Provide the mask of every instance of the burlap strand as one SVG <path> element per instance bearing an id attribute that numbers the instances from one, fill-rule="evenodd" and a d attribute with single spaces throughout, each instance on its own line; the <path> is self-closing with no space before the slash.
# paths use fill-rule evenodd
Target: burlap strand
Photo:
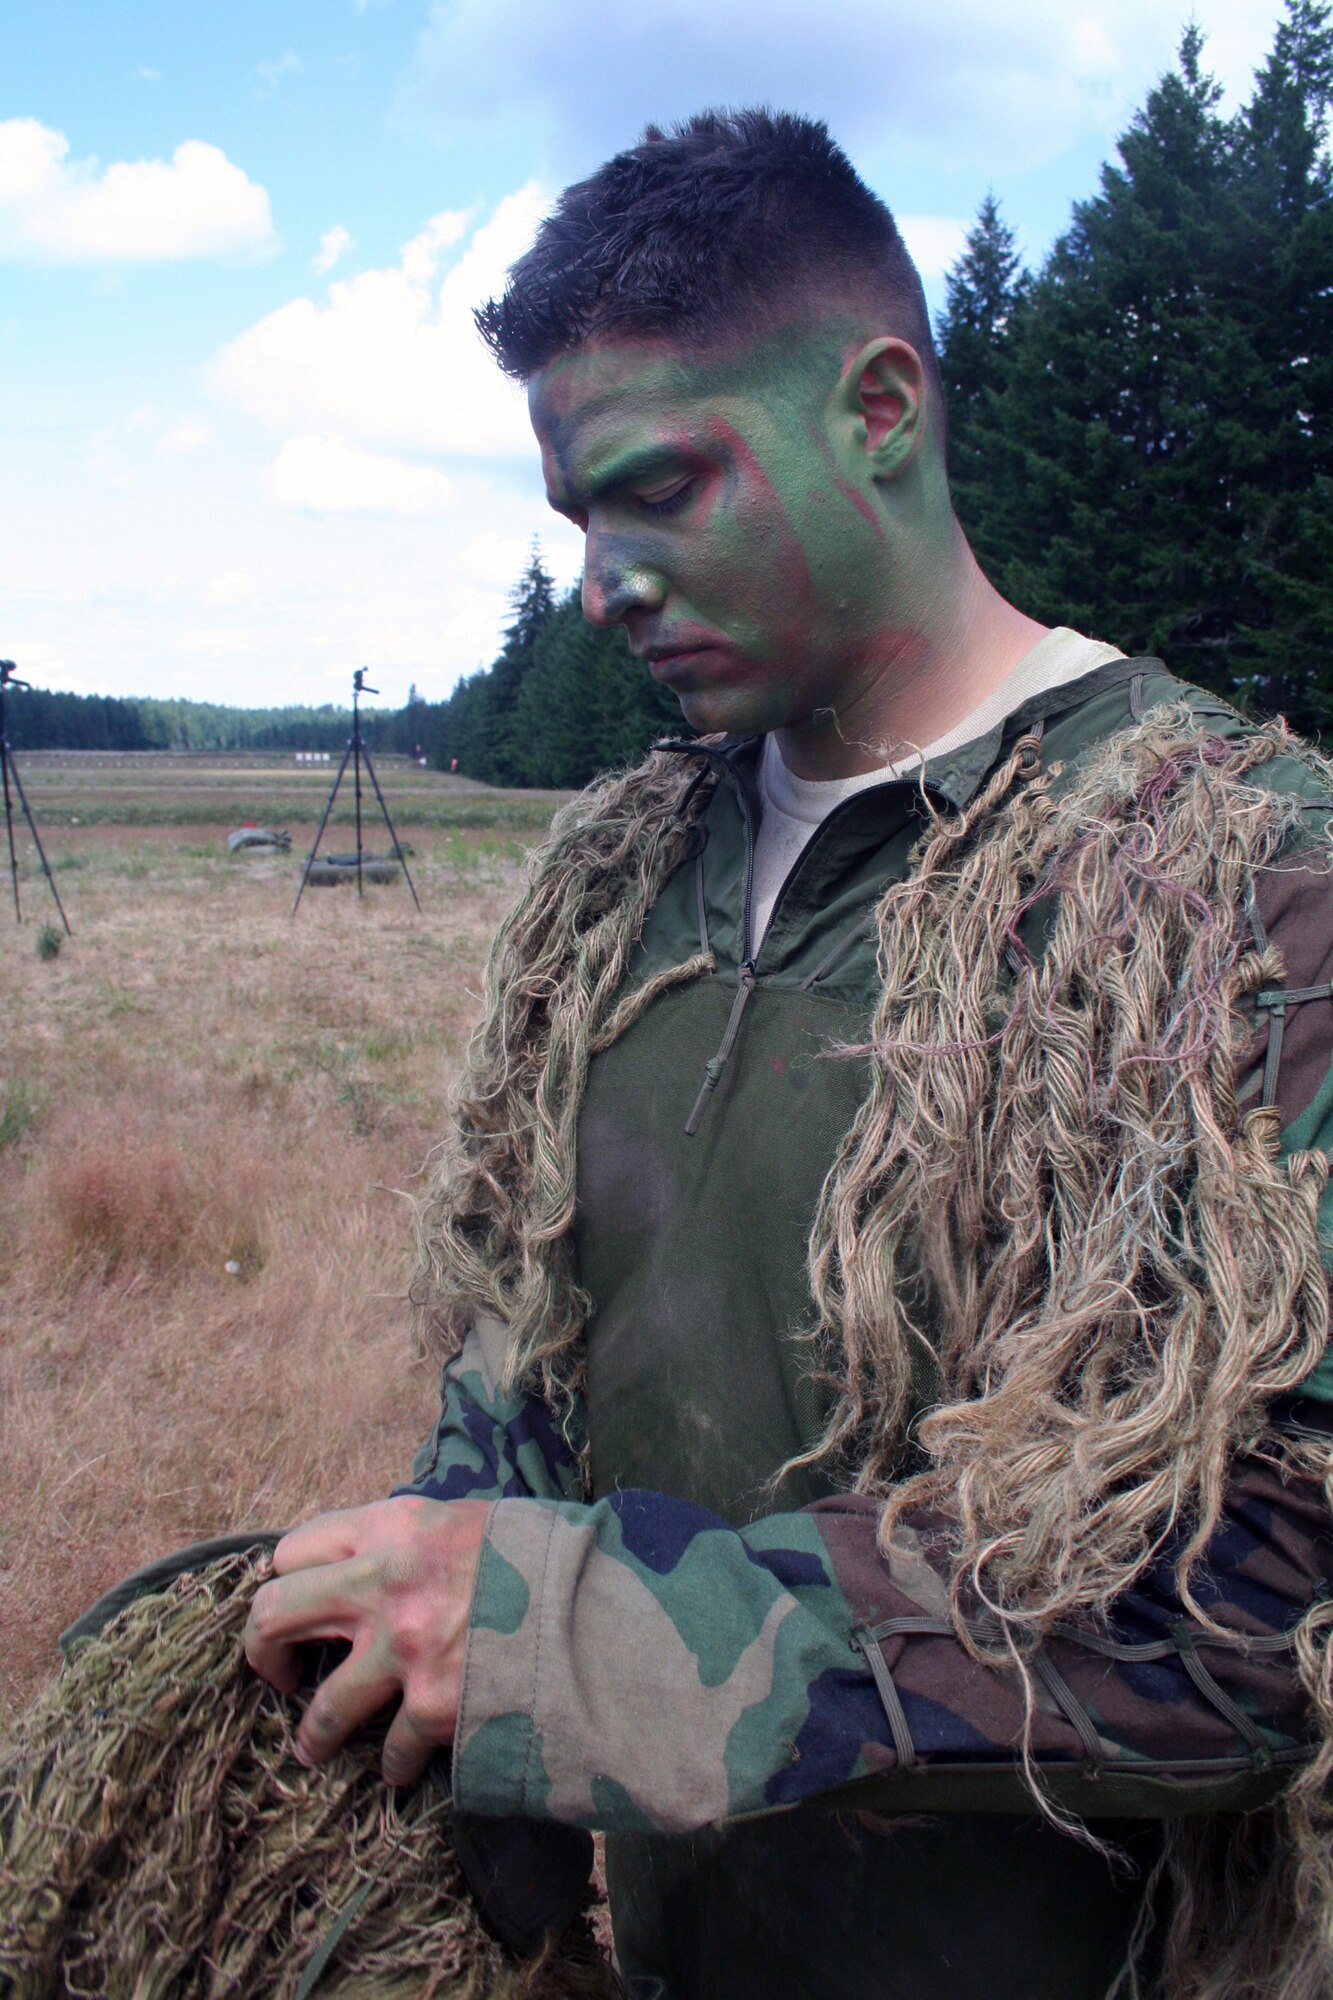
<path id="1" fill-rule="evenodd" d="M 167 1593 L 139 1598 L 97 1637 L 79 1644 L 61 1676 L 30 1710 L 0 1757 L 0 1994 L 7 2000 L 258 2000 L 613 2000 L 622 1990 L 583 1917 L 526 1965 L 511 1957 L 484 1929 L 458 1869 L 447 1802 L 430 1782 L 390 1791 L 378 1776 L 382 1732 L 365 1731 L 323 1771 L 307 1771 L 293 1755 L 301 1698 L 282 1698 L 245 1667 L 239 1639 L 265 1564 L 234 1555 L 180 1578 Z"/>

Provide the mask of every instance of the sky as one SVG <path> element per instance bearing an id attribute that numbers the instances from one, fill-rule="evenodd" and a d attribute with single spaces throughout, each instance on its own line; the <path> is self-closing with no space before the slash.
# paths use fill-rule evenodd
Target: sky
<path id="1" fill-rule="evenodd" d="M 499 377 L 472 328 L 471 308 L 496 292 L 560 189 L 658 123 L 713 105 L 763 102 L 822 118 L 897 217 L 937 310 L 948 270 L 988 188 L 1035 265 L 1060 231 L 1177 46 L 1190 0 L 933 0 L 629 0 L 0 0 L 0 652 L 36 685 L 80 692 L 177 696 L 255 706 L 347 700 L 352 669 L 366 664 L 386 706 L 401 706 L 411 685 L 431 700 L 493 657 L 533 536 L 562 586 L 578 579 L 579 536 L 547 510 L 522 393 Z M 1192 0 L 1208 64 L 1235 106 L 1270 46 L 1281 0 Z"/>

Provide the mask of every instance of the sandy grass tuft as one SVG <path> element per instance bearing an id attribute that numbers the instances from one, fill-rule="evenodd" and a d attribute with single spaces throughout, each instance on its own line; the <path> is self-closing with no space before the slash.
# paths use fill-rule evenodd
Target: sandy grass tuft
<path id="1" fill-rule="evenodd" d="M 130 1275 L 219 1271 L 232 1261 L 253 1275 L 267 1262 L 268 1220 L 274 1209 L 277 1176 L 272 1158 L 256 1148 L 256 1132 L 234 1116 L 198 1132 L 187 1117 L 156 1117 L 122 1098 L 84 1114 L 67 1107 L 52 1123 L 36 1177 L 36 1208 L 32 1221 L 34 1247 L 44 1251 L 51 1278 L 88 1278 L 107 1283 Z"/>

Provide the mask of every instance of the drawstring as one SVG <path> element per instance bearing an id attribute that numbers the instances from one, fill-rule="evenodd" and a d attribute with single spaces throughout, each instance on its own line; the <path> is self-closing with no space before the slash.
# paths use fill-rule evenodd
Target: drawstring
<path id="1" fill-rule="evenodd" d="M 753 960 L 748 959 L 739 967 L 737 992 L 722 1040 L 715 1055 L 706 1065 L 703 1084 L 684 1128 L 686 1136 L 694 1136 L 700 1124 L 709 1099 L 726 1068 L 738 1035 L 742 1016 L 755 986 L 755 972 Z"/>
<path id="2" fill-rule="evenodd" d="M 704 860 L 705 839 L 699 846 L 696 858 L 696 900 L 701 954 L 708 955 L 711 951 L 708 928 L 705 891 Z"/>
<path id="3" fill-rule="evenodd" d="M 721 1043 L 705 1069 L 704 1080 L 684 1128 L 685 1135 L 692 1137 L 697 1133 L 710 1098 L 725 1071 L 737 1040 L 742 1017 L 756 983 L 754 960 L 749 957 L 739 967 L 737 991 Z M 1014 775 L 1032 777 L 1040 768 L 1040 746 L 1046 723 L 1039 717 L 1014 747 L 1019 757 Z M 831 950 L 801 985 L 804 991 L 875 921 L 872 911 L 835 943 Z M 702 848 L 696 857 L 696 895 L 702 951 L 707 952 L 708 947 Z"/>

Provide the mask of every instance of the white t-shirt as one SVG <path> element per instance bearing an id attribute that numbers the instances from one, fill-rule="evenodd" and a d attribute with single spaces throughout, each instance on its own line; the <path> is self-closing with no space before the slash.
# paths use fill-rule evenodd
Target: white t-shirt
<path id="1" fill-rule="evenodd" d="M 1107 662 L 1123 656 L 1117 648 L 1062 627 L 1053 629 L 1024 655 L 996 688 L 958 724 L 919 754 L 846 779 L 812 781 L 797 777 L 786 767 L 773 734 L 766 737 L 758 768 L 761 818 L 756 841 L 750 905 L 749 954 L 756 953 L 769 923 L 780 887 L 814 832 L 831 811 L 856 792 L 904 775 L 984 735 L 1034 696 L 1082 677 Z"/>

